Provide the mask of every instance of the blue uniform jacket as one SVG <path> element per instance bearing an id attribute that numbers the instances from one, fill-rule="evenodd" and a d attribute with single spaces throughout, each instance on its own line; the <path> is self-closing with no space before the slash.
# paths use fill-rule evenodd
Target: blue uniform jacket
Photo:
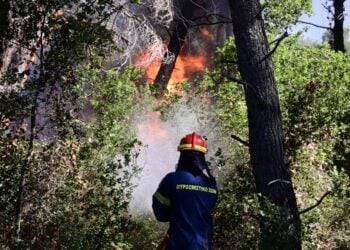
<path id="1" fill-rule="evenodd" d="M 183 250 L 208 249 L 212 249 L 212 237 L 213 231 L 212 212 L 217 200 L 217 190 L 215 182 L 211 181 L 203 175 L 195 175 L 190 172 L 182 170 L 178 170 L 175 172 L 170 173 L 164 177 L 153 197 L 153 202 L 152 207 L 157 220 L 167 222 L 169 220 L 170 224 L 168 232 L 169 236 L 165 249 Z"/>

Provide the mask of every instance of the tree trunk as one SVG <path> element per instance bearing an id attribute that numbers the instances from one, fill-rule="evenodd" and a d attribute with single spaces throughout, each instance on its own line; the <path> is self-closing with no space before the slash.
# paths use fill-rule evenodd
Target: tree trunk
<path id="1" fill-rule="evenodd" d="M 3 55 L 7 47 L 8 37 L 8 33 L 10 26 L 10 21 L 9 17 L 10 9 L 10 1 L 8 0 L 0 0 L 0 69 L 2 68 L 3 62 Z"/>
<path id="2" fill-rule="evenodd" d="M 178 56 L 184 43 L 188 30 L 190 20 L 193 15 L 195 9 L 194 5 L 192 1 L 186 1 L 181 9 L 182 18 L 177 19 L 175 29 L 170 38 L 168 47 L 168 51 L 174 55 L 174 59 L 171 63 L 167 64 L 163 62 L 158 72 L 154 82 L 154 85 L 157 90 L 158 96 L 163 96 L 166 89 L 176 62 Z"/>
<path id="3" fill-rule="evenodd" d="M 336 52 L 337 51 L 345 52 L 343 28 L 344 18 L 344 4 L 345 0 L 333 0 L 334 14 L 334 26 L 332 30 L 333 34 L 333 48 Z"/>
<path id="4" fill-rule="evenodd" d="M 20 179 L 18 185 L 18 189 L 16 202 L 15 207 L 15 226 L 13 242 L 13 249 L 18 249 L 22 247 L 20 247 L 21 241 L 21 227 L 22 213 L 24 194 L 25 180 L 25 176 L 29 168 L 30 164 L 31 156 L 33 151 L 35 132 L 36 124 L 37 102 L 39 94 L 39 91 L 37 90 L 34 95 L 31 109 L 30 118 L 31 122 L 30 123 L 30 135 L 27 152 L 22 164 L 20 168 Z"/>
<path id="5" fill-rule="evenodd" d="M 271 213 L 269 202 L 277 206 L 272 206 L 276 216 L 261 216 L 260 224 L 261 232 L 261 249 L 301 249 L 301 232 L 300 219 L 290 175 L 283 147 L 283 136 L 278 94 L 273 71 L 272 61 L 269 55 L 269 49 L 262 18 L 259 0 L 230 0 L 230 5 L 240 73 L 246 85 L 245 92 L 248 113 L 250 154 L 257 191 L 260 198 L 262 209 L 269 207 Z"/>

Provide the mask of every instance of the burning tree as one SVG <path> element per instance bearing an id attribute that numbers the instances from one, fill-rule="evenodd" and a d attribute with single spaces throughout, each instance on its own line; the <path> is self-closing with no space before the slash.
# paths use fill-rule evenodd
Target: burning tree
<path id="1" fill-rule="evenodd" d="M 151 45 L 146 52 L 136 58 L 136 65 L 145 64 L 142 62 L 152 62 L 151 70 L 147 69 L 147 71 L 157 71 L 147 76 L 153 81 L 156 91 L 156 95 L 163 96 L 165 91 L 172 88 L 176 80 L 187 81 L 190 77 L 185 76 L 181 78 L 172 75 L 177 67 L 186 64 L 189 72 L 193 72 L 201 63 L 201 72 L 208 64 L 209 59 L 214 51 L 216 46 L 223 43 L 223 41 L 226 37 L 226 25 L 215 25 L 218 24 L 230 24 L 230 19 L 225 16 L 225 3 L 216 3 L 209 1 L 198 0 L 194 1 L 187 1 L 179 0 L 174 2 L 163 1 L 167 8 L 163 9 L 164 12 L 173 18 L 170 23 L 168 18 L 162 26 L 155 20 L 151 19 L 155 25 L 155 29 L 161 34 L 164 41 L 164 56 L 159 60 L 152 56 L 154 49 Z M 161 1 L 157 1 L 153 6 L 159 6 Z M 193 66 L 190 65 L 195 61 Z M 180 62 L 177 62 L 179 57 Z"/>
<path id="2" fill-rule="evenodd" d="M 194 3 L 191 1 L 186 1 L 181 8 L 180 12 L 183 16 L 180 18 L 176 19 L 175 28 L 169 42 L 167 54 L 173 55 L 173 60 L 170 62 L 163 61 L 155 79 L 155 86 L 159 92 L 159 94 L 161 97 L 164 93 L 167 84 L 170 78 L 171 72 L 172 72 L 177 58 L 184 43 L 186 36 L 187 35 L 191 17 L 193 16 L 194 8 Z M 165 55 L 168 56 L 170 55 Z"/>
<path id="3" fill-rule="evenodd" d="M 272 62 L 261 13 L 262 9 L 258 0 L 232 0 L 230 2 L 235 39 L 237 50 L 239 70 L 243 80 L 242 84 L 245 86 L 245 95 L 248 112 L 249 134 L 249 146 L 251 162 L 256 185 L 256 191 L 260 196 L 261 206 L 267 208 L 269 201 L 276 206 L 277 215 L 271 217 L 261 216 L 259 220 L 262 235 L 261 244 L 262 249 L 301 249 L 301 231 L 300 220 L 294 192 L 283 146 L 283 138 L 281 116 L 277 89 L 274 77 Z"/>

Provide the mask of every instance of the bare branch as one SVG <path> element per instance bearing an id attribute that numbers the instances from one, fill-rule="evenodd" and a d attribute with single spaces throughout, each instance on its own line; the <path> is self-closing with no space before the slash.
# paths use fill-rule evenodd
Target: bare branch
<path id="1" fill-rule="evenodd" d="M 245 141 L 239 137 L 235 135 L 231 135 L 231 138 L 238 141 L 239 142 L 244 145 L 248 147 L 249 147 L 249 143 L 246 141 Z"/>
<path id="2" fill-rule="evenodd" d="M 282 35 L 271 43 L 271 44 L 276 43 L 276 44 L 272 50 L 266 55 L 263 58 L 259 63 L 263 62 L 265 60 L 273 54 L 276 50 L 279 45 L 282 41 L 283 40 L 290 35 L 288 33 L 286 30 Z"/>
<path id="3" fill-rule="evenodd" d="M 331 16 L 334 16 L 334 12 L 332 10 L 330 6 L 326 6 L 323 2 L 322 5 L 325 9 L 326 10 L 330 13 L 333 15 Z"/>
<path id="4" fill-rule="evenodd" d="M 156 23 L 166 27 L 167 28 L 169 28 L 172 23 L 174 19 L 174 14 L 175 16 L 173 2 L 172 0 L 154 0 L 152 1 L 148 1 L 146 4 L 152 12 L 152 18 Z"/>
<path id="5" fill-rule="evenodd" d="M 320 205 L 324 198 L 330 194 L 331 194 L 331 191 L 327 191 L 315 204 L 307 208 L 300 211 L 299 214 L 302 214 L 307 212 L 313 209 L 319 205 Z"/>
<path id="6" fill-rule="evenodd" d="M 308 22 L 300 20 L 297 22 L 300 23 L 310 25 L 315 27 L 324 29 L 331 30 L 331 28 L 329 27 L 323 26 Z"/>
<path id="7" fill-rule="evenodd" d="M 113 19 L 118 21 L 110 24 L 110 25 L 115 33 L 116 42 L 120 42 L 126 45 L 122 46 L 121 50 L 116 52 L 113 56 L 112 68 L 116 69 L 122 67 L 131 61 L 133 55 L 144 55 L 138 58 L 136 62 L 137 66 L 145 67 L 154 61 L 160 60 L 171 61 L 173 59 L 169 53 L 166 53 L 167 49 L 161 38 L 157 34 L 154 28 L 146 16 L 138 16 L 131 10 L 125 7 L 115 14 L 119 17 L 113 17 Z M 167 57 L 163 58 L 165 54 Z"/>

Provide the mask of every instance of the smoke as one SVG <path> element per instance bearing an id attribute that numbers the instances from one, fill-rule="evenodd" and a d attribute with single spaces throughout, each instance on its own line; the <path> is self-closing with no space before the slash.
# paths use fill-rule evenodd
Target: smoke
<path id="1" fill-rule="evenodd" d="M 171 115 L 162 120 L 159 112 L 151 111 L 140 113 L 133 125 L 138 129 L 138 137 L 146 147 L 142 148 L 138 160 L 138 164 L 142 169 L 140 176 L 133 181 L 137 186 L 134 191 L 130 205 L 130 212 L 137 215 L 152 213 L 152 197 L 160 182 L 167 173 L 174 171 L 179 157 L 177 150 L 178 143 L 183 136 L 189 133 L 196 132 L 208 138 L 209 153 L 207 160 L 219 144 L 216 136 L 217 132 L 217 123 L 213 119 L 213 113 L 207 105 L 204 112 L 200 103 L 195 103 L 190 106 L 183 104 L 177 104 L 172 109 Z M 168 90 L 173 94 L 176 84 L 186 81 L 191 81 L 202 74 L 206 68 L 210 68 L 214 52 L 232 32 L 232 26 L 224 23 L 229 20 L 228 1 L 200 1 L 192 1 L 196 9 L 192 22 L 193 27 L 189 27 L 188 33 L 183 47 L 177 60 L 168 85 Z M 153 17 L 161 15 L 163 9 L 161 3 L 166 5 L 167 17 L 166 26 L 172 31 L 176 19 L 181 20 L 181 6 L 187 1 L 181 0 L 155 0 L 154 4 L 149 13 L 153 18 L 146 24 L 158 24 L 153 26 L 155 34 L 162 34 L 160 24 L 165 21 Z M 148 80 L 154 80 L 158 72 L 161 62 L 157 57 L 150 55 L 148 51 L 156 51 L 151 44 L 159 44 L 159 40 L 157 43 L 150 42 L 144 46 L 139 47 L 145 49 L 134 57 L 135 65 L 145 65 L 145 75 Z M 155 53 L 163 56 L 167 45 L 163 42 L 162 53 Z M 208 24 L 223 22 L 219 25 L 194 25 L 197 23 Z M 169 39 L 169 32 L 167 28 L 163 40 Z"/>
<path id="2" fill-rule="evenodd" d="M 162 179 L 166 174 L 174 171 L 179 157 L 179 153 L 177 147 L 182 137 L 189 133 L 196 132 L 203 135 L 209 136 L 209 140 L 212 135 L 205 133 L 210 132 L 206 129 L 201 129 L 202 125 L 198 113 L 184 105 L 180 105 L 172 110 L 176 110 L 169 119 L 163 121 L 160 116 L 160 112 L 151 112 L 142 116 L 143 120 L 137 122 L 138 136 L 141 141 L 148 146 L 142 149 L 138 159 L 138 164 L 143 169 L 138 179 L 136 180 L 137 186 L 134 191 L 130 205 L 130 210 L 132 214 L 140 215 L 152 213 L 152 196 Z M 210 144 L 209 149 L 210 152 Z"/>

